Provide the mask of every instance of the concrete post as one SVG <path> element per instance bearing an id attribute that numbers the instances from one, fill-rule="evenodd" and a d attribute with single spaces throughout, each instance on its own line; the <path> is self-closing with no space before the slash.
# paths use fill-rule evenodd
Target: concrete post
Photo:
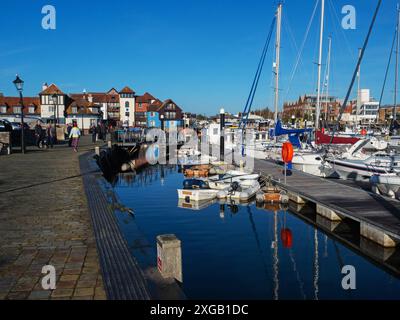
<path id="1" fill-rule="evenodd" d="M 157 266 L 159 271 L 164 278 L 175 278 L 178 282 L 183 282 L 182 271 L 182 263 L 181 242 L 174 234 L 170 234 L 168 235 L 161 235 L 157 236 Z"/>
<path id="2" fill-rule="evenodd" d="M 108 141 L 108 148 L 110 148 L 111 150 L 112 146 L 112 141 Z"/>
<path id="3" fill-rule="evenodd" d="M 100 154 L 100 147 L 96 146 L 98 147 L 95 147 L 95 154 L 99 156 Z"/>

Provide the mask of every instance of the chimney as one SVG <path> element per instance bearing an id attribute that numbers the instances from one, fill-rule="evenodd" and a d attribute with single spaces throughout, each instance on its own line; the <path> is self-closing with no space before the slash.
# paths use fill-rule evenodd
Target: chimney
<path id="1" fill-rule="evenodd" d="M 91 103 L 93 103 L 93 98 L 92 94 L 89 94 L 88 97 L 88 101 Z"/>
<path id="2" fill-rule="evenodd" d="M 46 90 L 48 87 L 48 85 L 46 81 L 42 86 L 42 91 Z"/>

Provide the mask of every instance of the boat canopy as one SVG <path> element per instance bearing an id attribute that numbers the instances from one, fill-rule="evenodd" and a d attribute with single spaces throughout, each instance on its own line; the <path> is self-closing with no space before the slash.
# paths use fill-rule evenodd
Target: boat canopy
<path id="1" fill-rule="evenodd" d="M 278 120 L 273 133 L 273 136 L 277 136 L 288 135 L 290 141 L 292 145 L 296 147 L 301 148 L 300 136 L 301 137 L 302 137 L 309 133 L 310 133 L 314 130 L 312 128 L 302 129 L 285 129 L 282 127 L 281 120 Z"/>

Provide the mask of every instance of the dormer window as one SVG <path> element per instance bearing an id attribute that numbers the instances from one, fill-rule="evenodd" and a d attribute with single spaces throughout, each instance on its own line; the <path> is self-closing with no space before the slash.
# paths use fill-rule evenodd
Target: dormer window
<path id="1" fill-rule="evenodd" d="M 35 107 L 34 106 L 30 106 L 28 109 L 28 110 L 30 114 L 34 114 L 35 112 Z"/>
<path id="2" fill-rule="evenodd" d="M 78 108 L 76 107 L 72 107 L 72 112 L 73 114 L 77 114 L 78 112 Z"/>
<path id="3" fill-rule="evenodd" d="M 13 113 L 16 114 L 20 114 L 21 112 L 21 106 L 14 106 L 13 109 Z"/>
<path id="4" fill-rule="evenodd" d="M 7 111 L 7 107 L 5 106 L 0 106 L 0 113 L 4 113 L 4 115 Z"/>

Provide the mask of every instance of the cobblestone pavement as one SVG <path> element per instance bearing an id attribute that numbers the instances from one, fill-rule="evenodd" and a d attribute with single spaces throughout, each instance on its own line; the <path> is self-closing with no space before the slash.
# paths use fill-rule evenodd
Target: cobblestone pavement
<path id="1" fill-rule="evenodd" d="M 77 154 L 63 144 L 51 150 L 38 150 L 31 147 L 25 155 L 19 153 L 0 156 L 0 299 L 106 299 L 91 222 L 79 167 L 79 155 L 93 148 L 88 136 L 81 138 L 81 148 Z M 56 268 L 57 281 L 55 290 L 46 291 L 42 289 L 41 282 L 43 276 L 42 267 L 49 264 Z"/>

